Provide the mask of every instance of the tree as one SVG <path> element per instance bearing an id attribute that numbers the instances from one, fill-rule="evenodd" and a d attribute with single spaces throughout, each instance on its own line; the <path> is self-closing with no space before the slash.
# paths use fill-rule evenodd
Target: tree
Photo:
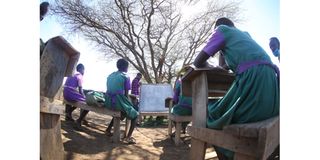
<path id="1" fill-rule="evenodd" d="M 183 1 L 171 0 L 99 0 L 95 1 L 73 0 L 56 0 L 53 9 L 54 14 L 60 17 L 61 23 L 66 27 L 68 31 L 78 33 L 87 39 L 95 43 L 100 51 L 105 53 L 106 59 L 121 58 L 127 59 L 132 66 L 140 72 L 148 83 L 161 83 L 165 81 L 171 83 L 172 79 L 177 76 L 177 73 L 183 66 L 191 64 L 196 55 L 199 51 L 199 47 L 204 44 L 212 32 L 214 23 L 216 19 L 222 16 L 228 17 L 235 21 L 239 21 L 239 1 L 233 1 L 215 0 L 206 2 L 205 8 L 201 8 L 201 11 L 195 15 L 184 17 L 182 13 L 182 7 L 188 5 L 194 5 L 201 2 L 197 0 L 187 0 Z"/>

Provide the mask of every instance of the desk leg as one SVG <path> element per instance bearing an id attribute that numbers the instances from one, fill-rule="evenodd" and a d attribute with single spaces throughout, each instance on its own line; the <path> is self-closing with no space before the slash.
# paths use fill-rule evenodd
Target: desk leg
<path id="1" fill-rule="evenodd" d="M 113 138 L 113 142 L 117 143 L 120 142 L 120 117 L 114 117 L 114 129 Z"/>
<path id="2" fill-rule="evenodd" d="M 172 133 L 172 122 L 168 116 L 168 135 L 170 136 Z M 169 114 L 170 114 L 170 113 L 169 112 Z"/>
<path id="3" fill-rule="evenodd" d="M 54 159 L 56 160 L 60 160 L 64 159 L 64 149 L 61 136 L 61 128 L 60 115 L 58 114 L 51 114 L 40 112 L 40 156 L 42 160 L 50 160 Z"/>
<path id="4" fill-rule="evenodd" d="M 191 156 L 190 160 L 204 160 L 205 156 L 206 147 L 206 143 L 202 141 L 195 139 L 196 138 L 191 138 Z"/>
<path id="5" fill-rule="evenodd" d="M 207 89 L 208 87 L 207 76 L 205 72 L 202 72 L 201 74 L 192 81 L 192 125 L 196 127 L 201 127 L 206 128 L 206 117 L 207 113 L 208 95 Z M 191 159 L 194 160 L 203 160 L 205 157 L 206 143 L 202 141 L 196 139 L 192 137 L 191 142 Z"/>
<path id="6" fill-rule="evenodd" d="M 175 137 L 175 144 L 177 147 L 180 143 L 181 131 L 182 130 L 181 127 L 181 122 L 176 122 L 175 128 L 176 126 Z"/>

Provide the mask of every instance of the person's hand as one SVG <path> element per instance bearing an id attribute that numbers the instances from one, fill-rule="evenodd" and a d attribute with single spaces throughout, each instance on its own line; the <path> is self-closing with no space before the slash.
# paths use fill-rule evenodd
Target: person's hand
<path id="1" fill-rule="evenodd" d="M 205 62 L 205 63 L 198 67 L 197 67 L 193 64 L 190 66 L 193 68 L 213 68 L 215 67 L 207 62 Z"/>

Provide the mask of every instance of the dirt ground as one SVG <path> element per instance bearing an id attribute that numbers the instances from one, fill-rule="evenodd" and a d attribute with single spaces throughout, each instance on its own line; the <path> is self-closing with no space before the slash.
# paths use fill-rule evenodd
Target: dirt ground
<path id="1" fill-rule="evenodd" d="M 146 127 L 138 127 L 133 131 L 133 136 L 136 140 L 137 144 L 128 144 L 124 142 L 117 143 L 112 143 L 111 138 L 105 135 L 106 126 L 110 121 L 112 117 L 90 112 L 85 119 L 90 123 L 87 125 L 83 125 L 81 130 L 77 129 L 74 122 L 65 121 L 65 117 L 61 115 L 61 130 L 66 159 L 69 160 L 182 160 L 189 159 L 190 145 L 191 140 L 190 136 L 182 134 L 183 145 L 175 146 L 173 139 L 167 136 L 167 123 L 162 124 L 162 125 Z M 208 148 L 207 151 L 208 160 L 218 160 L 214 151 L 213 148 Z M 78 118 L 79 112 L 77 108 L 72 115 L 74 119 Z M 124 120 L 121 124 L 121 133 L 124 133 Z"/>

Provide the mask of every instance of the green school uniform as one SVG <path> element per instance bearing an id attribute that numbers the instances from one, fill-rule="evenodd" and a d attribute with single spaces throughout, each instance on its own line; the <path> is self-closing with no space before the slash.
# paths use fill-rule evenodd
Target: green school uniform
<path id="1" fill-rule="evenodd" d="M 175 86 L 175 91 L 174 93 L 179 95 L 179 97 L 178 104 L 174 105 L 171 112 L 175 115 L 186 116 L 192 115 L 192 99 L 193 98 L 184 96 L 180 93 L 181 91 L 181 82 L 179 81 L 178 80 Z"/>
<path id="2" fill-rule="evenodd" d="M 257 65 L 248 69 L 241 74 L 237 74 L 235 80 L 224 97 L 216 102 L 208 103 L 207 127 L 214 129 L 221 129 L 225 126 L 231 124 L 236 124 L 254 122 L 264 120 L 279 115 L 279 83 L 275 73 L 274 69 L 267 65 Z M 228 65 L 233 72 L 237 73 L 237 69 L 240 64 L 247 62 L 258 60 L 266 61 L 272 63 L 266 52 L 253 40 L 248 33 L 240 31 L 236 28 L 222 25 L 215 30 L 223 37 L 223 46 L 221 50 L 223 52 L 225 60 Z M 233 159 L 233 153 L 224 149 L 216 147 L 216 149 L 222 151 L 229 159 Z M 206 53 L 209 54 L 213 53 Z"/>
<path id="3" fill-rule="evenodd" d="M 130 81 L 128 76 L 123 72 L 117 71 L 118 72 L 114 72 L 108 76 L 107 81 L 107 91 L 105 95 L 105 107 L 115 110 L 119 110 L 125 113 L 126 118 L 130 119 L 134 119 L 138 116 L 138 112 L 135 110 L 133 105 L 129 100 L 124 94 L 125 86 L 126 85 L 128 80 Z M 114 97 L 114 103 L 111 102 L 113 102 L 112 97 Z"/>

